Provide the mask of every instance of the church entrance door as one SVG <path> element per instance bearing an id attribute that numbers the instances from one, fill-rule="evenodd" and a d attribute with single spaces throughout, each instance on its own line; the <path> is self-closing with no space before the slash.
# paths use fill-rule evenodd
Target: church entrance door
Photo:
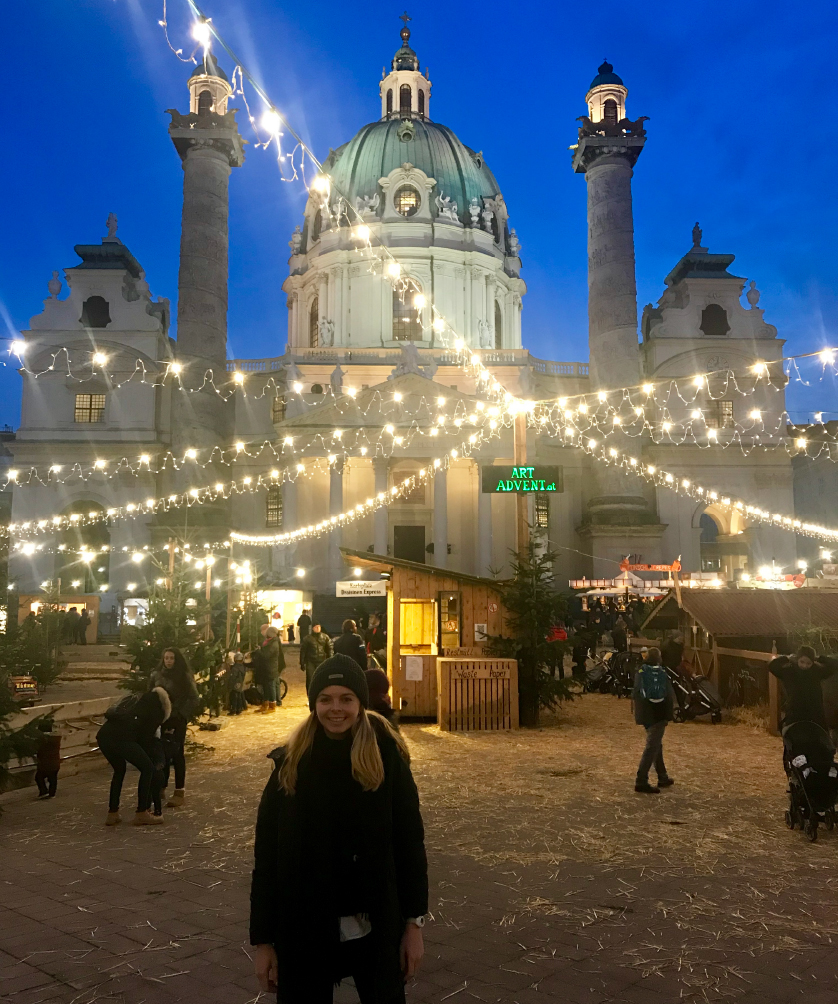
<path id="1" fill-rule="evenodd" d="M 425 527 L 413 525 L 395 525 L 394 530 L 394 557 L 425 564 Z"/>

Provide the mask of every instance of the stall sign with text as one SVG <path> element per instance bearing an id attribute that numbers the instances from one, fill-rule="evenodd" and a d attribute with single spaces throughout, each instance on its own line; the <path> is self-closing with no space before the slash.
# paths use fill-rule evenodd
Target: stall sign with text
<path id="1" fill-rule="evenodd" d="M 482 493 L 556 493 L 563 492 L 563 468 L 553 465 L 537 465 L 535 466 L 486 466 L 482 468 Z"/>

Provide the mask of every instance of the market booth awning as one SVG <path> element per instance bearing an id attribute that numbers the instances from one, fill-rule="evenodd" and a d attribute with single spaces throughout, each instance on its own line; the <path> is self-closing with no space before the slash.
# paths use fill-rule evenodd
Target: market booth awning
<path id="1" fill-rule="evenodd" d="M 441 657 L 460 657 L 473 661 L 476 672 L 481 672 L 480 663 L 492 661 L 483 656 L 488 637 L 503 634 L 505 613 L 497 581 L 420 563 L 341 547 L 341 552 L 348 565 L 388 576 L 387 601 L 388 630 L 387 641 L 388 674 L 391 680 L 393 705 L 406 717 L 436 718 L 438 712 L 437 659 Z"/>

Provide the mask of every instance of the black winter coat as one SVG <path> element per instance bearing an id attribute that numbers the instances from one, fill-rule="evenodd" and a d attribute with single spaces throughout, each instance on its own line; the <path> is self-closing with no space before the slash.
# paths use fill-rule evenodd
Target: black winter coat
<path id="1" fill-rule="evenodd" d="M 361 668 L 366 671 L 368 667 L 368 662 L 365 644 L 361 636 L 356 633 L 344 632 L 335 640 L 333 645 L 335 653 L 343 654 L 355 660 Z"/>
<path id="2" fill-rule="evenodd" d="M 768 670 L 782 682 L 786 697 L 783 724 L 788 725 L 802 721 L 811 721 L 827 729 L 822 685 L 824 680 L 838 672 L 838 660 L 826 657 L 819 657 L 810 669 L 800 669 L 795 661 L 787 656 L 780 656 L 769 662 Z"/>
<path id="3" fill-rule="evenodd" d="M 334 896 L 360 895 L 363 912 L 369 914 L 377 994 L 387 1000 L 403 986 L 399 954 L 406 919 L 424 915 L 428 908 L 427 864 L 418 794 L 409 768 L 392 738 L 379 723 L 374 723 L 385 770 L 385 781 L 375 792 L 364 792 L 349 774 L 341 780 L 343 796 L 349 794 L 346 832 L 331 850 L 312 826 L 323 826 L 314 786 L 316 743 L 338 743 L 319 732 L 314 747 L 300 761 L 296 795 L 289 796 L 279 787 L 279 770 L 286 752 L 283 746 L 269 754 L 276 764 L 261 800 L 257 820 L 251 893 L 250 944 L 272 944 L 277 952 L 279 999 L 304 1000 L 306 984 L 312 973 L 330 971 L 335 982 L 348 974 L 337 970 L 340 907 L 334 903 Z M 347 891 L 341 857 L 350 845 L 356 873 L 354 886 Z"/>
<path id="4" fill-rule="evenodd" d="M 251 654 L 251 661 L 253 669 L 254 680 L 259 686 L 269 681 L 277 680 L 281 671 L 285 669 L 285 659 L 278 636 L 269 640 L 258 649 L 254 650 Z"/>

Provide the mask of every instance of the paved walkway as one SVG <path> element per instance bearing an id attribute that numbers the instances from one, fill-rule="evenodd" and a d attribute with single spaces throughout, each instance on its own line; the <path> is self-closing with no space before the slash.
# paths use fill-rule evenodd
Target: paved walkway
<path id="1" fill-rule="evenodd" d="M 838 939 L 838 831 L 812 845 L 783 827 L 784 785 L 777 740 L 744 725 L 689 724 L 670 728 L 665 745 L 676 787 L 655 798 L 634 795 L 632 782 L 641 736 L 629 719 L 627 702 L 594 694 L 572 704 L 542 730 L 504 735 L 445 735 L 433 726 L 405 725 L 427 824 L 434 922 L 426 928 L 427 957 L 419 978 L 408 990 L 409 1002 L 542 1002 L 649 1004 L 730 999 L 743 1004 L 794 1001 L 838 1003 L 838 961 L 832 940 Z M 187 804 L 159 828 L 103 827 L 108 773 L 102 770 L 67 778 L 54 801 L 8 800 L 0 825 L 0 998 L 13 1004 L 243 1004 L 259 1000 L 248 954 L 246 926 L 252 828 L 258 797 L 270 767 L 264 755 L 303 714 L 300 673 L 294 669 L 290 701 L 274 717 L 244 716 L 219 733 L 194 733 L 212 749 L 195 750 L 190 759 Z M 341 1004 L 357 1000 L 350 986 L 335 994 Z"/>

